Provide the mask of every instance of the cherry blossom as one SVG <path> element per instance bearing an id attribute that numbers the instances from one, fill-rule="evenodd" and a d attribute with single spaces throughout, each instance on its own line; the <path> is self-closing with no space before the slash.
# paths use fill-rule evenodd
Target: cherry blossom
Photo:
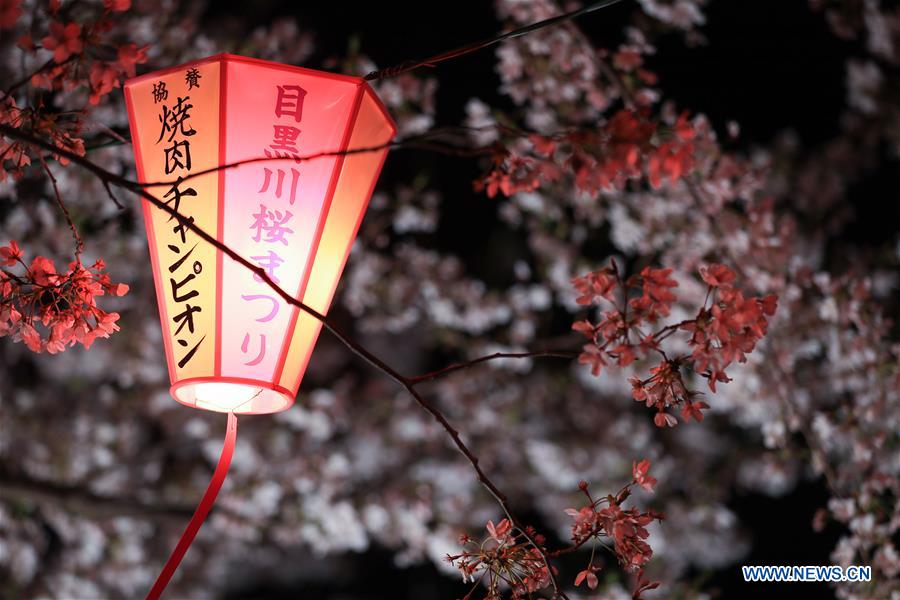
<path id="1" fill-rule="evenodd" d="M 52 22 L 49 26 L 50 33 L 42 41 L 43 47 L 48 50 L 52 51 L 54 60 L 58 63 L 62 63 L 67 60 L 70 56 L 79 54 L 83 51 L 84 45 L 82 38 L 82 26 L 77 23 L 70 23 Z"/>
<path id="2" fill-rule="evenodd" d="M 645 329 L 670 315 L 672 304 L 679 299 L 671 290 L 679 286 L 671 276 L 673 269 L 643 268 L 640 273 L 623 280 L 614 261 L 610 266 L 573 280 L 579 304 L 605 306 L 600 322 L 577 321 L 572 328 L 590 340 L 579 356 L 579 363 L 590 365 L 592 375 L 598 376 L 608 364 L 624 368 L 657 354 L 662 360 L 649 370 L 649 377 L 631 376 L 632 398 L 655 410 L 654 423 L 659 427 L 674 427 L 678 420 L 667 412 L 670 407 L 681 406 L 682 419 L 703 421 L 703 410 L 710 406 L 697 398 L 702 394 L 691 389 L 684 381 L 685 369 L 707 379 L 710 390 L 716 392 L 716 382 L 729 382 L 726 370 L 733 362 L 743 362 L 766 333 L 769 319 L 775 314 L 777 303 L 775 295 L 747 298 L 732 285 L 737 275 L 721 263 L 699 268 L 701 279 L 708 284 L 706 299 L 694 318 L 664 326 L 654 331 Z M 664 349 L 664 342 L 679 330 L 692 333 L 687 343 L 692 349 L 691 354 L 669 355 Z"/>
<path id="3" fill-rule="evenodd" d="M 638 485 L 651 492 L 657 480 L 649 475 L 650 462 L 646 459 L 634 462 L 632 482 L 623 487 L 617 494 L 594 499 L 591 495 L 585 481 L 579 487 L 589 503 L 579 509 L 569 509 L 565 511 L 573 520 L 571 526 L 572 542 L 576 548 L 590 543 L 595 545 L 609 539 L 613 545 L 613 550 L 620 564 L 628 573 L 638 573 L 633 597 L 638 598 L 642 592 L 651 588 L 640 582 L 644 567 L 652 556 L 653 552 L 647 541 L 649 534 L 646 528 L 651 522 L 664 520 L 665 516 L 661 513 L 652 510 L 641 512 L 634 508 L 623 509 L 622 505 L 629 496 L 632 485 Z M 598 584 L 596 573 L 599 569 L 594 563 L 592 554 L 590 564 L 575 577 L 575 586 L 585 582 L 593 590 Z"/>
<path id="4" fill-rule="evenodd" d="M 627 181 L 646 178 L 652 188 L 660 188 L 665 182 L 673 183 L 688 174 L 693 165 L 694 133 L 685 113 L 671 128 L 664 127 L 652 117 L 649 109 L 635 110 L 622 109 L 595 131 L 580 131 L 547 136 L 532 134 L 518 146 L 498 146 L 493 156 L 493 169 L 475 184 L 476 190 L 484 190 L 489 197 L 533 191 L 544 185 L 558 181 L 565 175 L 571 176 L 577 189 L 586 194 L 622 189 Z"/>
<path id="5" fill-rule="evenodd" d="M 645 459 L 634 463 L 633 480 L 616 494 L 595 500 L 591 497 L 588 484 L 582 480 L 578 487 L 590 503 L 579 509 L 568 509 L 564 511 L 572 518 L 572 547 L 549 552 L 544 545 L 544 538 L 528 527 L 525 532 L 517 531 L 509 519 L 503 519 L 496 524 L 489 520 L 486 526 L 488 537 L 481 542 L 463 533 L 459 540 L 466 549 L 461 554 L 447 555 L 446 560 L 458 569 L 464 580 L 475 584 L 465 596 L 466 600 L 472 597 L 480 583 L 485 589 L 485 600 L 501 599 L 504 587 L 510 588 L 513 598 L 524 598 L 548 587 L 551 583 L 543 555 L 557 556 L 576 549 L 588 543 L 609 538 L 619 561 L 627 572 L 642 572 L 642 568 L 651 558 L 652 550 L 647 542 L 649 535 L 645 527 L 653 521 L 663 519 L 664 515 L 653 510 L 642 513 L 633 508 L 623 510 L 620 505 L 629 497 L 631 485 L 639 485 L 650 492 L 657 479 L 649 476 L 650 461 Z M 576 587 L 584 583 L 591 589 L 596 589 L 599 584 L 597 573 L 601 568 L 593 563 L 593 557 L 586 568 L 577 574 L 574 581 Z M 641 591 L 653 588 L 637 586 L 634 597 L 639 598 Z"/>
<path id="6" fill-rule="evenodd" d="M 103 0 L 104 7 L 105 7 L 109 10 L 116 12 L 121 12 L 128 11 L 131 7 L 131 0 Z"/>
<path id="7" fill-rule="evenodd" d="M 21 274 L 7 270 L 0 271 L 0 336 L 11 336 L 17 341 L 22 341 L 32 351 L 56 354 L 77 343 L 88 349 L 97 338 L 106 338 L 119 329 L 117 323 L 120 314 L 105 312 L 97 306 L 96 297 L 104 295 L 123 296 L 129 291 L 126 284 L 113 284 L 104 270 L 106 264 L 100 259 L 90 267 L 85 267 L 77 260 L 70 263 L 66 272 L 59 273 L 51 259 L 41 256 L 35 257 L 30 264 L 26 264 L 18 244 L 14 240 L 0 249 L 3 267 L 20 266 Z M 45 331 L 43 336 L 38 329 Z"/>
<path id="8" fill-rule="evenodd" d="M 592 564 L 578 573 L 574 581 L 575 587 L 580 586 L 584 581 L 589 589 L 596 589 L 599 584 L 599 580 L 596 573 L 600 568 Z"/>
<path id="9" fill-rule="evenodd" d="M 649 476 L 648 472 L 650 465 L 649 460 L 644 459 L 639 462 L 634 462 L 633 467 L 633 473 L 634 481 L 648 492 L 652 491 L 657 482 L 656 478 Z"/>
<path id="10" fill-rule="evenodd" d="M 540 547 L 533 546 L 526 538 L 524 532 L 515 532 L 512 523 L 507 519 L 503 519 L 496 525 L 490 520 L 487 525 L 488 538 L 480 543 L 466 535 L 460 536 L 460 543 L 470 548 L 459 554 L 446 556 L 446 560 L 457 568 L 461 574 L 464 582 L 474 582 L 475 585 L 466 596 L 467 600 L 472 597 L 479 583 L 483 584 L 486 589 L 484 599 L 489 600 L 498 600 L 503 597 L 504 589 L 510 588 L 513 598 L 526 598 L 550 585 L 549 571 L 541 554 L 544 539 L 529 528 L 527 533 Z"/>

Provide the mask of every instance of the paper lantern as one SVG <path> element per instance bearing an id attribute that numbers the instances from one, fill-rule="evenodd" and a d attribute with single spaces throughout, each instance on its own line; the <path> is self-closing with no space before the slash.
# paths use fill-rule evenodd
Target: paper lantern
<path id="1" fill-rule="evenodd" d="M 326 314 L 396 128 L 384 108 L 365 80 L 231 55 L 221 54 L 126 81 L 125 94 L 139 181 L 163 183 L 146 188 L 154 197 L 182 215 L 178 219 L 144 199 L 143 208 L 173 398 L 198 409 L 229 413 L 221 458 L 205 495 L 147 598 L 159 598 L 209 512 L 227 473 L 236 440 L 237 414 L 265 414 L 291 407 L 321 328 L 320 322 L 284 300 L 260 277 L 190 231 L 189 221 L 262 269 L 280 287 L 321 314 Z"/>
<path id="2" fill-rule="evenodd" d="M 280 287 L 325 315 L 396 128 L 372 89 L 362 79 L 223 54 L 128 80 L 125 91 L 138 174 L 143 182 L 169 181 L 173 183 L 149 189 L 151 193 L 247 259 L 261 267 Z M 288 408 L 293 402 L 320 329 L 319 322 L 283 300 L 256 275 L 207 244 L 166 213 L 144 201 L 144 213 L 173 397 L 183 404 L 207 410 L 245 414 L 273 413 Z M 210 172 L 217 167 L 263 157 L 268 160 Z M 375 150 L 341 155 L 348 149 L 381 148 Z M 319 153 L 333 154 L 304 160 Z"/>

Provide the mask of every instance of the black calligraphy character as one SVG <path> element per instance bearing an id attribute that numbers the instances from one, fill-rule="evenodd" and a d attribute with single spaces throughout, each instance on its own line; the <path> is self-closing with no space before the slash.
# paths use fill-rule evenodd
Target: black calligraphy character
<path id="1" fill-rule="evenodd" d="M 183 263 L 190 257 L 197 245 L 196 243 L 187 253 L 171 265 L 168 268 L 169 272 L 173 273 L 180 268 Z M 193 266 L 195 274 L 202 272 L 202 264 L 196 260 Z M 180 253 L 181 249 L 177 246 L 169 244 L 167 248 L 176 253 Z"/>
<path id="2" fill-rule="evenodd" d="M 276 117 L 289 116 L 293 116 L 296 122 L 300 122 L 302 117 L 303 102 L 307 93 L 307 91 L 296 85 L 277 85 L 277 96 L 275 110 Z"/>
<path id="3" fill-rule="evenodd" d="M 184 305 L 184 310 L 173 317 L 173 321 L 180 324 L 174 333 L 177 335 L 181 332 L 186 324 L 190 333 L 194 333 L 194 325 L 193 314 L 195 313 L 202 312 L 202 308 L 198 306 L 193 306 L 189 303 Z"/>
<path id="4" fill-rule="evenodd" d="M 195 87 L 199 87 L 199 80 L 201 76 L 198 69 L 192 68 L 187 71 L 185 77 L 186 82 L 189 90 Z"/>
<path id="5" fill-rule="evenodd" d="M 192 216 L 186 217 L 180 214 L 180 204 L 182 196 L 197 196 L 196 189 L 189 187 L 181 191 L 180 186 L 184 179 L 180 176 L 170 190 L 164 194 L 164 198 L 170 198 L 164 201 L 166 205 L 171 205 L 172 210 L 178 214 L 178 224 L 173 228 L 173 232 L 180 235 L 183 244 L 186 240 L 186 230 L 194 220 Z M 172 221 L 176 216 L 170 215 L 168 221 Z"/>
<path id="6" fill-rule="evenodd" d="M 194 106 L 188 102 L 189 96 L 183 98 L 179 97 L 176 104 L 170 109 L 164 103 L 162 114 L 159 115 L 159 119 L 162 125 L 157 143 L 161 141 L 167 132 L 169 134 L 166 141 L 172 142 L 177 132 L 186 137 L 196 135 L 196 131 L 191 127 L 189 130 L 185 128 L 190 126 L 187 121 L 190 117 L 189 110 Z"/>
<path id="7" fill-rule="evenodd" d="M 161 81 L 153 84 L 152 91 L 153 96 L 154 100 L 154 105 L 162 101 L 167 100 L 168 96 L 168 91 L 167 91 L 165 82 Z"/>
<path id="8" fill-rule="evenodd" d="M 186 277 L 179 282 L 177 282 L 175 278 L 170 278 L 170 283 L 172 290 L 172 298 L 175 302 L 180 303 L 185 302 L 199 295 L 199 293 L 196 289 L 188 291 L 184 294 L 179 296 L 179 289 L 197 277 L 194 273 L 189 273 Z"/>
<path id="9" fill-rule="evenodd" d="M 178 216 L 178 223 L 174 226 L 172 231 L 180 236 L 182 243 L 186 243 L 186 233 L 194 222 L 194 216 L 183 217 L 185 216 Z"/>
<path id="10" fill-rule="evenodd" d="M 177 168 L 185 169 L 189 171 L 191 167 L 190 145 L 188 140 L 176 140 L 171 147 L 165 149 L 165 173 L 170 174 Z"/>
<path id="11" fill-rule="evenodd" d="M 192 349 L 185 354 L 185 355 L 178 363 L 179 368 L 183 368 L 189 362 L 205 339 L 205 335 Z M 189 343 L 187 341 L 179 339 L 178 342 L 182 347 L 186 347 Z"/>

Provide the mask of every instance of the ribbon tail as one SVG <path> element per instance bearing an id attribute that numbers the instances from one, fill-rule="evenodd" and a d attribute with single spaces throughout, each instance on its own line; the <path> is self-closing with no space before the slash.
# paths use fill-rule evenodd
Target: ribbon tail
<path id="1" fill-rule="evenodd" d="M 227 475 L 233 454 L 237 432 L 237 416 L 233 413 L 229 413 L 225 438 L 221 455 L 213 476 L 196 510 L 176 546 L 147 596 L 147 600 L 158 600 L 162 594 L 202 525 L 214 503 Z"/>

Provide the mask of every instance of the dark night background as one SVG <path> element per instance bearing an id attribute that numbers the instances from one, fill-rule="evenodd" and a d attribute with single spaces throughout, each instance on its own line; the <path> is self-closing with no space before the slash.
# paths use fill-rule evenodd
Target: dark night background
<path id="1" fill-rule="evenodd" d="M 753 2 L 713 2 L 708 8 L 707 45 L 689 49 L 675 34 L 663 39 L 650 66 L 660 77 L 660 87 L 680 106 L 707 114 L 720 131 L 730 119 L 740 123 L 742 143 L 769 143 L 780 131 L 793 130 L 806 148 L 826 141 L 837 132 L 844 99 L 844 57 L 855 49 L 829 32 L 822 16 L 811 12 L 805 0 L 757 0 Z M 264 24 L 279 16 L 292 15 L 317 34 L 315 62 L 346 53 L 353 41 L 381 67 L 428 55 L 496 34 L 500 27 L 490 2 L 438 3 L 394 2 L 333 3 L 243 2 L 217 2 L 209 16 L 226 26 L 236 20 L 249 25 Z M 319 585 L 297 584 L 260 571 L 254 583 L 229 595 L 229 599 L 296 597 L 331 599 L 457 597 L 465 589 L 456 581 L 442 577 L 431 564 L 398 571 L 388 552 L 372 551 L 312 565 L 339 576 L 323 576 Z M 740 516 L 753 545 L 743 564 L 826 565 L 840 531 L 833 527 L 816 534 L 811 525 L 814 513 L 829 498 L 821 481 L 807 481 L 784 499 L 734 492 L 729 506 Z M 398 152 L 388 161 L 384 178 L 413 169 L 425 169 L 448 198 L 439 233 L 447 247 L 466 257 L 473 274 L 489 265 L 497 265 L 497 260 L 474 260 L 488 252 L 502 263 L 506 240 L 491 239 L 496 207 L 472 191 L 471 182 L 481 171 L 474 160 L 421 153 Z M 438 66 L 437 125 L 453 125 L 463 120 L 465 102 L 476 94 L 491 105 L 508 106 L 510 102 L 497 92 L 499 83 L 491 50 Z M 881 245 L 895 234 L 900 215 L 897 202 L 887 203 L 886 190 L 897 188 L 898 170 L 886 160 L 887 167 L 864 178 L 851 193 L 855 218 L 839 235 L 860 245 Z M 580 18 L 579 25 L 599 47 L 616 44 L 631 8 L 623 4 Z M 715 598 L 738 598 L 752 590 L 743 583 L 738 565 L 718 572 L 694 574 Z M 830 598 L 834 596 L 826 584 L 753 584 L 754 598 Z M 458 235 L 463 225 L 468 235 Z"/>

